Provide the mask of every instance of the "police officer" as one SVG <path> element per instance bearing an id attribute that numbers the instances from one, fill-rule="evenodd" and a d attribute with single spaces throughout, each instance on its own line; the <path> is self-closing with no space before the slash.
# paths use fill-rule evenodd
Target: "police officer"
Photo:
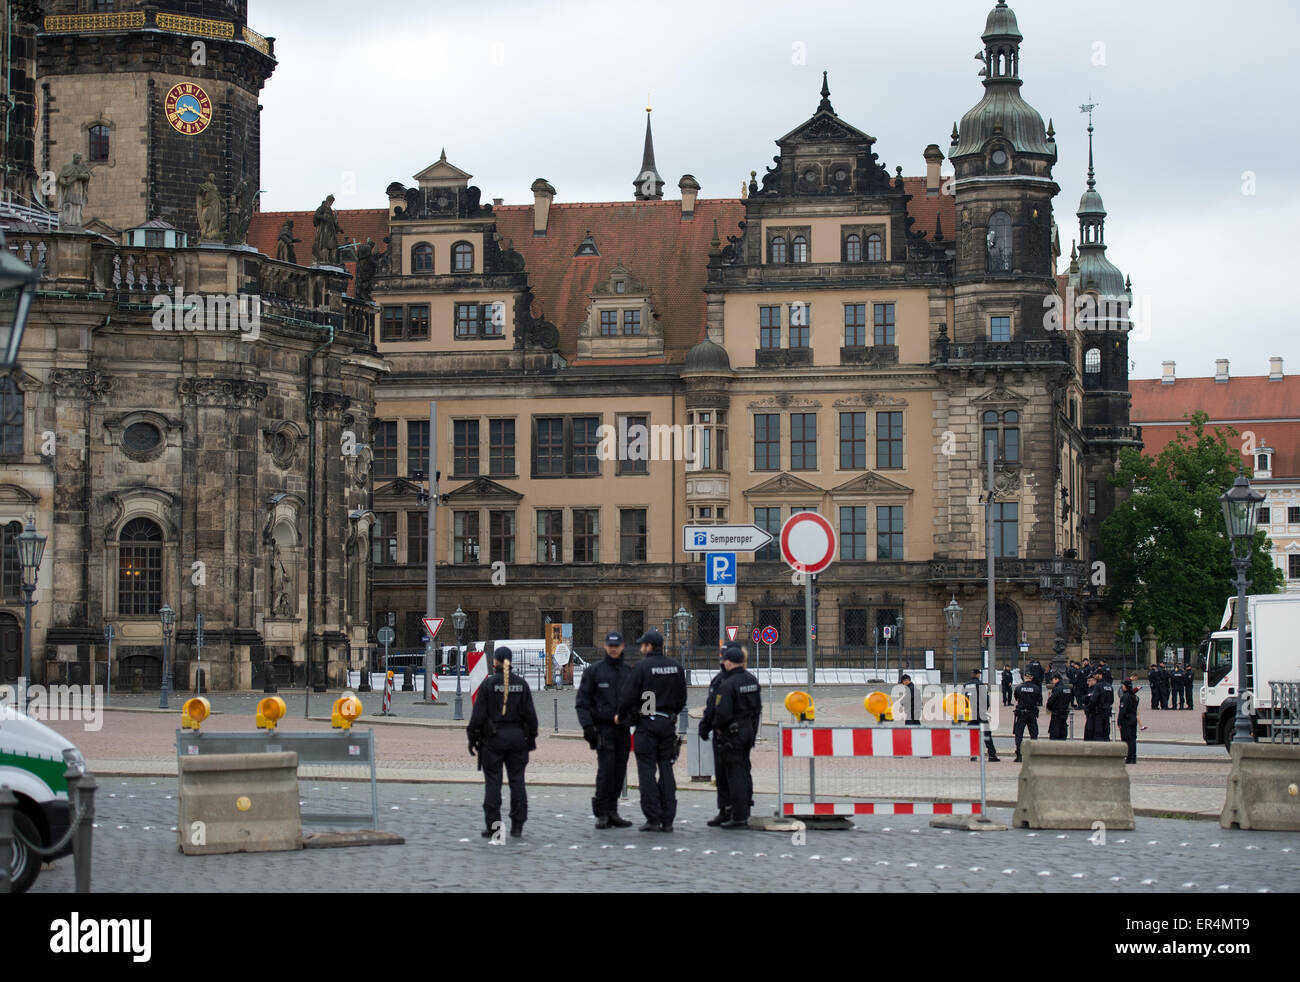
<path id="1" fill-rule="evenodd" d="M 716 828 L 729 820 L 731 812 L 731 795 L 719 739 L 711 740 L 713 757 L 718 813 L 705 824 Z M 737 642 L 732 641 L 727 644 L 719 656 L 719 672 L 711 679 L 698 732 L 701 741 L 709 740 L 712 731 L 717 691 L 726 677 L 726 655 L 729 648 L 742 651 L 740 657 L 743 661 L 743 650 Z"/>
<path id="2" fill-rule="evenodd" d="M 623 655 L 624 641 L 620 632 L 610 632 L 605 639 L 606 658 L 584 670 L 576 695 L 575 703 L 578 721 L 591 748 L 597 752 L 597 773 L 592 807 L 597 829 L 630 827 L 633 823 L 617 814 L 618 799 L 625 782 L 630 746 L 630 726 L 626 721 L 616 724 L 620 700 L 629 672 Z"/>
<path id="3" fill-rule="evenodd" d="M 980 669 L 972 669 L 970 678 L 965 687 L 972 711 L 971 726 L 979 725 L 982 729 L 987 757 L 989 762 L 998 762 L 999 760 L 988 723 L 988 705 L 989 699 L 988 688 L 984 683 Z M 1004 675 L 1009 674 L 1009 666 L 1004 671 Z"/>
<path id="4" fill-rule="evenodd" d="M 1150 709 L 1155 710 L 1160 708 L 1159 703 L 1160 671 L 1157 665 L 1153 663 L 1148 673 L 1148 681 L 1151 693 L 1150 698 L 1151 702 Z"/>
<path id="5" fill-rule="evenodd" d="M 1137 713 L 1138 701 L 1131 678 L 1123 680 L 1123 687 L 1121 692 L 1117 719 L 1120 735 L 1127 745 L 1126 763 L 1136 763 L 1136 754 L 1138 723 Z"/>
<path id="6" fill-rule="evenodd" d="M 1184 663 L 1185 704 L 1184 708 L 1190 710 L 1194 708 L 1194 671 L 1193 666 L 1189 663 Z"/>
<path id="7" fill-rule="evenodd" d="M 478 754 L 485 781 L 484 810 L 486 829 L 480 834 L 489 839 L 500 825 L 502 769 L 504 763 L 510 786 L 511 802 L 510 808 L 511 836 L 520 837 L 527 817 L 525 773 L 529 752 L 536 749 L 538 721 L 529 685 L 521 675 L 511 673 L 512 650 L 503 646 L 496 649 L 494 655 L 494 673 L 481 683 L 474 697 L 473 707 L 467 729 L 470 755 Z"/>
<path id="8" fill-rule="evenodd" d="M 1092 741 L 1100 739 L 1097 726 L 1097 719 L 1101 704 L 1102 694 L 1096 676 L 1091 676 L 1086 679 L 1087 687 L 1087 694 L 1084 707 L 1085 715 L 1084 741 Z"/>
<path id="9" fill-rule="evenodd" d="M 905 717 L 905 725 L 921 725 L 917 713 L 917 695 L 910 674 L 903 674 L 900 678 L 900 684 L 905 690 L 902 697 Z"/>
<path id="10" fill-rule="evenodd" d="M 1111 669 L 1108 667 L 1105 659 L 1101 659 L 1096 670 L 1102 675 L 1103 682 L 1107 685 L 1113 685 L 1113 677 Z"/>
<path id="11" fill-rule="evenodd" d="M 744 652 L 740 646 L 728 646 L 723 653 L 724 677 L 714 696 L 714 710 L 712 715 L 713 739 L 717 742 L 730 796 L 730 810 L 728 819 L 719 824 L 722 829 L 747 828 L 752 796 L 752 785 L 750 752 L 756 741 L 761 712 L 761 695 L 758 680 L 744 668 Z"/>
<path id="12" fill-rule="evenodd" d="M 1041 699 L 1041 692 L 1045 673 L 1043 667 L 1039 661 L 1035 659 L 1028 664 L 1028 673 L 1032 679 L 1039 688 Z"/>
<path id="13" fill-rule="evenodd" d="M 1013 678 L 1010 665 L 1004 665 L 1000 678 L 1001 687 L 1002 705 L 1009 707 L 1012 703 Z"/>
<path id="14" fill-rule="evenodd" d="M 1169 709 L 1169 702 L 1172 679 L 1172 674 L 1169 670 L 1165 662 L 1161 661 L 1158 666 L 1159 670 L 1159 682 L 1160 688 L 1159 695 L 1160 709 L 1165 710 Z"/>
<path id="15" fill-rule="evenodd" d="M 1039 731 L 1037 718 L 1041 704 L 1041 688 L 1030 677 L 1024 679 L 1015 690 L 1015 719 L 1013 731 L 1016 751 L 1015 762 L 1022 762 L 1021 746 L 1024 732 L 1028 727 L 1031 740 L 1037 740 Z"/>
<path id="16" fill-rule="evenodd" d="M 1099 670 L 1096 674 L 1097 682 L 1097 688 L 1101 693 L 1096 726 L 1096 739 L 1104 741 L 1110 741 L 1110 728 L 1115 696 L 1113 685 L 1105 682 L 1102 674 Z"/>
<path id="17" fill-rule="evenodd" d="M 678 714 L 686 708 L 687 689 L 685 672 L 680 662 L 663 654 L 663 636 L 653 628 L 637 639 L 643 658 L 631 671 L 620 701 L 620 708 L 614 722 L 635 720 L 636 732 L 635 746 L 641 798 L 641 807 L 646 820 L 639 830 L 671 832 L 677 808 L 675 779 L 672 767 L 678 755 L 679 745 L 675 724 Z"/>
<path id="18" fill-rule="evenodd" d="M 1064 681 L 1059 672 L 1052 676 L 1053 688 L 1048 698 L 1046 705 L 1051 715 L 1049 726 L 1049 740 L 1063 740 L 1067 738 L 1067 722 L 1073 701 L 1073 691 L 1071 683 Z"/>

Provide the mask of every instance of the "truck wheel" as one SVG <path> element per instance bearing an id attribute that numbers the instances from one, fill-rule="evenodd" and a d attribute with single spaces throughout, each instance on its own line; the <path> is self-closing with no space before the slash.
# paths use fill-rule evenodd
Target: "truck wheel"
<path id="1" fill-rule="evenodd" d="M 25 893 L 35 880 L 40 870 L 41 860 L 29 847 L 29 843 L 40 843 L 40 837 L 35 825 L 24 815 L 16 810 L 13 814 L 14 826 L 14 838 L 9 861 L 9 872 L 11 879 L 11 888 L 13 893 Z"/>

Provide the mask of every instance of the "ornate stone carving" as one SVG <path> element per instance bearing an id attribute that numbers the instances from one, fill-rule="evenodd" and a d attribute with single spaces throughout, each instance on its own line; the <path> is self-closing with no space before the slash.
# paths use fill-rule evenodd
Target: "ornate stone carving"
<path id="1" fill-rule="evenodd" d="M 905 408 L 908 404 L 905 399 L 887 395 L 868 392 L 852 395 L 835 401 L 832 405 L 836 408 Z"/>
<path id="2" fill-rule="evenodd" d="M 267 396 L 268 388 L 266 383 L 236 378 L 184 378 L 179 380 L 177 389 L 183 404 L 207 407 L 254 408 Z"/>
<path id="3" fill-rule="evenodd" d="M 114 384 L 113 379 L 101 372 L 94 370 L 58 369 L 51 373 L 51 381 L 55 387 L 57 394 L 64 397 L 83 399 L 92 403 L 102 402 L 105 395 L 112 391 Z"/>
<path id="4" fill-rule="evenodd" d="M 289 469 L 292 465 L 299 445 L 305 435 L 297 424 L 291 421 L 281 421 L 273 426 L 262 428 L 264 449 L 271 454 L 275 465 L 281 469 Z"/>
<path id="5" fill-rule="evenodd" d="M 808 399 L 793 395 L 788 392 L 781 392 L 747 404 L 750 410 L 777 408 L 784 409 L 793 408 L 821 408 L 822 404 L 820 401 Z"/>
<path id="6" fill-rule="evenodd" d="M 351 400 L 346 396 L 339 393 L 323 392 L 314 392 L 312 396 L 309 411 L 312 419 L 322 419 L 335 420 L 340 419 L 342 415 L 351 405 Z"/>

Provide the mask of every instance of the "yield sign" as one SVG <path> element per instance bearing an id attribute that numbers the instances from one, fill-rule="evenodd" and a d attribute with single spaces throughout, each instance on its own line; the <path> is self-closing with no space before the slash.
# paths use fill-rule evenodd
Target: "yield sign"
<path id="1" fill-rule="evenodd" d="M 440 628 L 444 622 L 444 618 L 438 617 L 422 617 L 421 619 L 427 636 L 431 639 L 435 638 Z"/>
<path id="2" fill-rule="evenodd" d="M 728 640 L 734 641 L 736 638 L 739 630 L 738 626 L 727 626 L 726 629 Z"/>
<path id="3" fill-rule="evenodd" d="M 983 630 L 983 638 L 993 638 L 993 631 L 991 623 L 986 621 L 986 624 Z"/>

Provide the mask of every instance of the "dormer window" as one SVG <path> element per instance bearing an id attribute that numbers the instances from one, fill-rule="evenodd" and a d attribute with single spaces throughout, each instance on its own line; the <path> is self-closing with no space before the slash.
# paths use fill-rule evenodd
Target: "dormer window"
<path id="1" fill-rule="evenodd" d="M 629 309 L 623 311 L 623 336 L 639 336 L 641 333 L 641 311 L 638 309 Z"/>
<path id="2" fill-rule="evenodd" d="M 619 311 L 615 310 L 600 310 L 600 336 L 605 337 L 617 336 L 618 331 L 618 319 Z"/>
<path id="3" fill-rule="evenodd" d="M 626 282 L 622 280 L 617 280 L 615 283 L 615 292 L 618 294 L 624 294 L 626 291 Z"/>

